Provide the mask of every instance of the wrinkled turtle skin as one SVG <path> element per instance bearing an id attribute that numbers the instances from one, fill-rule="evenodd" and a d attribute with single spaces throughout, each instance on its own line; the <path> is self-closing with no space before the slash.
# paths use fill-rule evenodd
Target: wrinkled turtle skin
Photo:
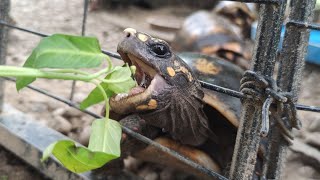
<path id="1" fill-rule="evenodd" d="M 219 58 L 196 54 L 181 54 L 181 58 L 175 54 L 166 42 L 130 28 L 126 28 L 124 38 L 118 45 L 118 51 L 124 61 L 129 64 L 137 67 L 135 78 L 139 86 L 132 88 L 128 94 L 119 94 L 109 99 L 113 116 L 118 118 L 121 124 L 152 139 L 161 144 L 173 149 L 208 168 L 226 175 L 231 161 L 239 121 L 240 105 L 240 100 L 201 87 L 198 79 L 236 90 L 240 87 L 239 83 L 243 72 L 239 67 Z M 122 158 L 128 155 L 132 155 L 140 159 L 174 167 L 184 171 L 192 173 L 204 179 L 209 178 L 165 153 L 143 143 L 129 136 L 124 133 L 121 144 Z M 106 166 L 119 163 L 119 159 Z"/>
<path id="2" fill-rule="evenodd" d="M 251 58 L 251 50 L 254 44 L 249 40 L 247 39 L 250 34 L 250 28 L 254 18 L 253 14 L 248 9 L 245 4 L 241 3 L 229 2 L 227 4 L 231 3 L 231 6 L 226 6 L 222 3 L 218 4 L 214 11 L 211 12 L 202 10 L 194 13 L 187 17 L 172 43 L 172 46 L 175 51 L 182 52 L 198 52 L 210 55 L 215 55 L 230 61 L 244 69 L 248 69 Z M 241 18 L 237 17 L 240 13 Z"/>

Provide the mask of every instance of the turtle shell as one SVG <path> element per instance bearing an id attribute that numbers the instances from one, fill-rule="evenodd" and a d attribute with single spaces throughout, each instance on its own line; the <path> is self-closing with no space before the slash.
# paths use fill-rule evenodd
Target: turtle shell
<path id="1" fill-rule="evenodd" d="M 224 172 L 228 172 L 227 166 L 228 167 L 232 157 L 235 141 L 240 120 L 241 108 L 241 104 L 240 99 L 221 93 L 209 89 L 203 88 L 204 96 L 203 100 L 204 104 L 204 111 L 209 121 L 209 127 L 220 140 L 217 142 L 209 141 L 200 147 L 199 148 L 210 155 L 222 168 Z M 178 56 L 187 63 L 199 80 L 212 84 L 238 91 L 240 86 L 240 81 L 244 71 L 239 67 L 225 60 L 218 57 L 210 56 L 198 53 L 182 53 Z"/>
<path id="2" fill-rule="evenodd" d="M 221 57 L 230 61 L 238 65 L 244 69 L 247 69 L 249 66 L 249 60 L 251 59 L 251 55 L 252 43 L 244 39 L 242 35 L 242 29 L 234 23 L 233 23 L 227 18 L 214 12 L 202 11 L 198 11 L 187 17 L 182 26 L 181 30 L 176 34 L 175 38 L 171 44 L 174 50 L 180 52 L 200 52 L 209 55 L 215 55 Z"/>
<path id="3" fill-rule="evenodd" d="M 256 15 L 254 12 L 254 7 L 250 6 L 252 7 L 250 9 L 249 4 L 237 2 L 226 1 L 222 1 L 217 4 L 217 6 L 212 11 L 227 18 L 232 22 L 238 26 L 242 30 L 241 34 L 243 38 L 250 38 L 251 26 L 253 22 L 257 19 Z"/>
<path id="4" fill-rule="evenodd" d="M 243 70 L 237 66 L 225 60 L 218 57 L 210 56 L 198 53 L 188 53 L 184 53 L 178 54 L 180 58 L 186 62 L 193 71 L 199 80 L 234 90 L 238 91 L 240 86 L 240 81 L 243 74 Z M 221 113 L 225 117 L 229 120 L 230 123 L 236 127 L 238 127 L 239 122 L 240 112 L 241 103 L 239 99 L 231 96 L 208 89 L 204 89 L 205 96 L 204 97 L 204 102 L 212 107 Z"/>

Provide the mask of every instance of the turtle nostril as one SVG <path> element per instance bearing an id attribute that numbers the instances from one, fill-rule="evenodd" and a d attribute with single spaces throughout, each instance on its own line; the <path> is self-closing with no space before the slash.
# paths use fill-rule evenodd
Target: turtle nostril
<path id="1" fill-rule="evenodd" d="M 136 30 L 132 28 L 128 28 L 124 30 L 125 36 L 128 38 L 135 35 L 136 34 Z"/>

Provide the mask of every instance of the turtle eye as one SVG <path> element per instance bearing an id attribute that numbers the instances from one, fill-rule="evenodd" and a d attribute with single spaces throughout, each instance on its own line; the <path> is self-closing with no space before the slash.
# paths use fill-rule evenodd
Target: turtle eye
<path id="1" fill-rule="evenodd" d="M 157 56 L 160 57 L 164 57 L 169 54 L 170 54 L 169 49 L 165 44 L 154 44 L 150 46 L 151 51 Z"/>

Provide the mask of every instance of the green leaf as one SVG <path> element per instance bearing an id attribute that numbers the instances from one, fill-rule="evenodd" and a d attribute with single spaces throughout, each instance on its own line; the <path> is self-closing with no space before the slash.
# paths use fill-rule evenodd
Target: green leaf
<path id="1" fill-rule="evenodd" d="M 86 98 L 81 102 L 80 107 L 81 109 L 85 109 L 95 104 L 97 104 L 105 100 L 99 88 L 95 87 Z M 104 83 L 99 84 L 102 86 L 106 93 L 108 97 L 112 96 L 114 93 L 108 89 L 108 84 Z"/>
<path id="2" fill-rule="evenodd" d="M 33 61 L 33 67 L 36 68 L 91 68 L 99 66 L 104 58 L 107 56 L 102 53 L 98 40 L 96 38 L 90 37 L 75 36 L 69 35 L 56 34 L 42 39 L 42 40 L 34 51 L 36 51 L 36 57 Z"/>
<path id="3" fill-rule="evenodd" d="M 17 91 L 21 90 L 24 87 L 30 84 L 34 81 L 36 80 L 36 78 L 24 77 L 19 77 L 17 78 L 16 79 L 16 87 Z M 33 51 L 31 55 L 29 56 L 27 60 L 23 66 L 26 67 L 32 67 L 32 65 L 36 55 L 37 54 Z"/>
<path id="4" fill-rule="evenodd" d="M 117 80 L 117 82 L 115 83 L 101 83 L 100 85 L 102 86 L 106 93 L 108 97 L 110 97 L 115 94 L 122 93 L 127 93 L 131 88 L 135 86 L 135 82 L 131 77 L 131 69 L 127 66 L 122 67 L 118 66 L 116 66 L 112 71 L 111 73 L 107 75 L 105 79 L 108 80 Z M 98 103 L 102 102 L 104 99 L 99 89 L 97 87 L 92 91 L 90 93 L 85 100 L 84 99 L 80 105 L 80 109 L 84 109 Z"/>
<path id="5" fill-rule="evenodd" d="M 33 51 L 31 55 L 28 58 L 23 66 L 33 68 L 55 68 L 66 69 L 91 68 L 99 66 L 104 58 L 107 56 L 102 53 L 98 40 L 96 38 L 90 37 L 74 36 L 68 35 L 56 34 L 42 39 L 38 45 Z M 19 90 L 31 83 L 36 79 L 34 78 L 27 77 L 25 78 L 17 78 L 16 88 Z"/>
<path id="6" fill-rule="evenodd" d="M 88 148 L 76 146 L 74 142 L 70 140 L 61 140 L 50 145 L 44 152 L 41 161 L 45 161 L 49 156 L 51 154 L 52 154 L 69 170 L 76 173 L 80 173 L 98 168 L 102 166 L 108 162 L 114 159 L 119 157 L 112 154 L 108 154 L 101 152 L 94 152 L 88 149 Z"/>
<path id="7" fill-rule="evenodd" d="M 62 140 L 54 143 L 48 146 L 44 152 L 41 161 L 45 161 L 52 154 L 69 170 L 76 173 L 80 173 L 98 168 L 102 166 L 108 162 L 116 158 L 120 157 L 121 126 L 117 121 L 105 119 L 98 119 L 93 122 L 92 133 L 90 137 L 90 141 L 89 148 L 81 147 L 77 146 L 73 141 L 69 140 Z"/>
<path id="8" fill-rule="evenodd" d="M 117 156 L 120 156 L 120 149 L 121 131 L 122 133 L 120 124 L 116 121 L 109 119 L 98 119 L 93 122 L 92 127 L 92 132 L 90 137 L 89 144 L 88 148 L 93 151 L 100 151 Z"/>
<path id="9" fill-rule="evenodd" d="M 126 93 L 132 88 L 136 85 L 136 83 L 131 77 L 131 71 L 130 67 L 126 66 L 123 67 L 117 66 L 114 69 L 114 71 L 108 75 L 105 79 L 109 80 L 113 79 L 119 81 L 116 83 L 109 83 L 108 85 L 108 89 L 109 89 L 114 93 L 116 94 L 121 93 Z"/>

